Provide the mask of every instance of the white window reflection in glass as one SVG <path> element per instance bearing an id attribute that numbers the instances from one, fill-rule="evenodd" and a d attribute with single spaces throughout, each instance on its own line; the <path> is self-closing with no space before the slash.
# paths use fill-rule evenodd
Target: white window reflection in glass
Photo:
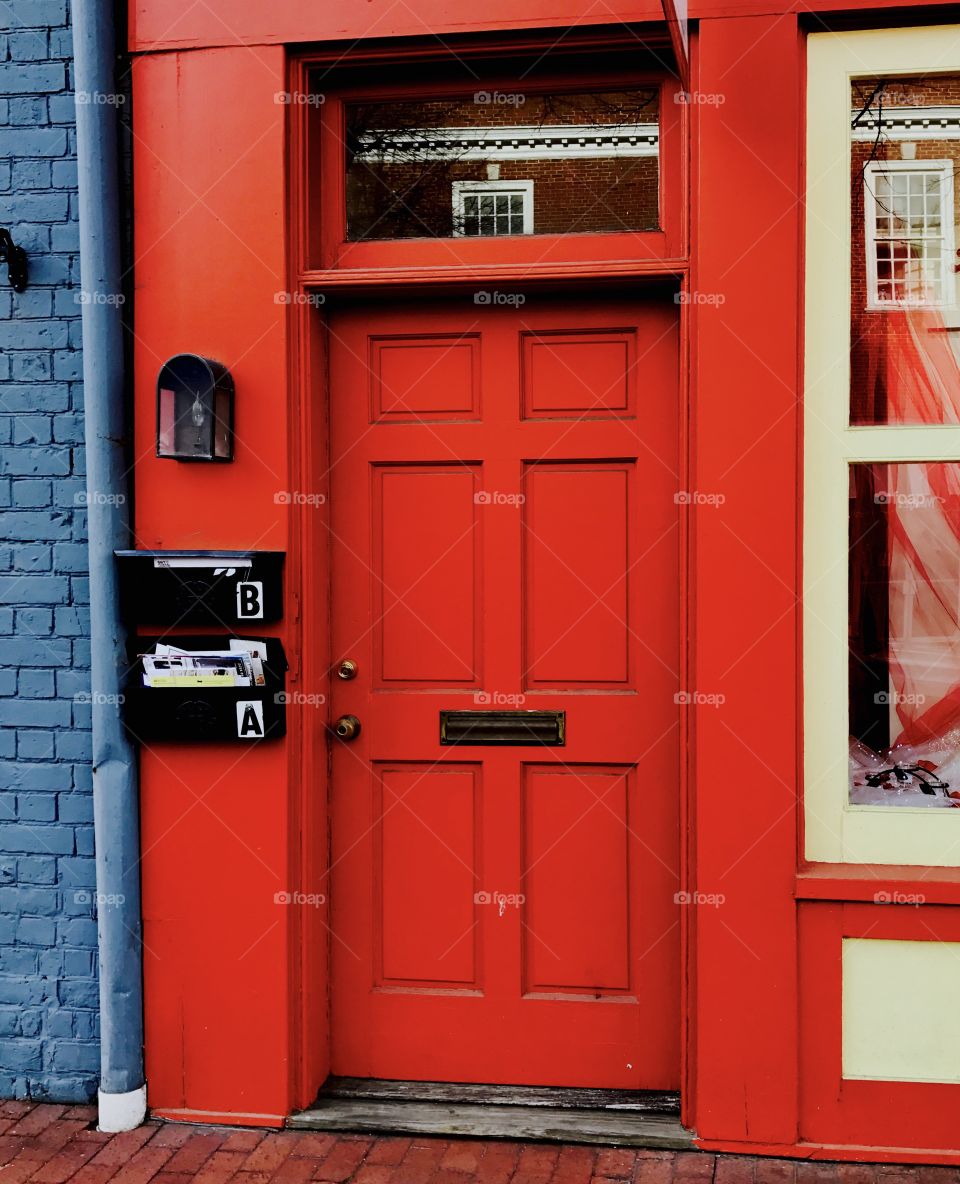
<path id="1" fill-rule="evenodd" d="M 865 237 L 868 286 L 868 307 L 915 306 L 943 306 L 953 302 L 953 165 L 951 160 L 887 160 L 870 162 L 864 169 L 864 191 Z"/>
<path id="2" fill-rule="evenodd" d="M 508 182 L 488 181 L 484 182 L 453 182 L 453 195 L 454 234 L 458 236 L 501 236 L 533 233 L 533 181 Z"/>

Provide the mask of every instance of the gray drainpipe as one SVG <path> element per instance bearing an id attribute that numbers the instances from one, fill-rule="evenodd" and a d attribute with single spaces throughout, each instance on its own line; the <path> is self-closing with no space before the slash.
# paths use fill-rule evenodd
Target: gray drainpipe
<path id="1" fill-rule="evenodd" d="M 91 604 L 93 791 L 95 829 L 101 1031 L 99 1127 L 107 1132 L 131 1129 L 142 1123 L 146 1108 L 143 1045 L 138 783 L 136 754 L 122 727 L 120 712 L 121 677 L 126 660 L 114 551 L 129 546 L 123 329 L 121 232 L 115 61 L 114 0 L 73 0 L 72 16 L 75 72 L 82 305 L 84 408 L 89 526 L 89 559 Z"/>

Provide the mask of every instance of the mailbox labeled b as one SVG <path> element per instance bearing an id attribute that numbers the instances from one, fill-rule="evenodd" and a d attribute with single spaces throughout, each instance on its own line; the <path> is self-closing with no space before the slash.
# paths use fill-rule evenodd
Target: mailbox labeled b
<path id="1" fill-rule="evenodd" d="M 284 553 L 276 551 L 170 550 L 166 551 L 118 551 L 121 594 L 128 621 L 135 632 L 145 623 L 153 625 L 209 625 L 219 629 L 228 629 L 242 623 L 277 621 L 283 617 L 283 573 Z"/>

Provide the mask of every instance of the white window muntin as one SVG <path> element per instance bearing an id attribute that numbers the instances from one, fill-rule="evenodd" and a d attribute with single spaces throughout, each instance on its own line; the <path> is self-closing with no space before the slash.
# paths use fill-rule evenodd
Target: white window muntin
<path id="1" fill-rule="evenodd" d="M 509 181 L 505 180 L 488 180 L 484 181 L 453 181 L 452 186 L 454 236 L 467 237 L 465 223 L 475 215 L 467 213 L 469 199 L 486 197 L 501 198 L 521 197 L 522 206 L 518 220 L 522 220 L 522 229 L 500 232 L 494 229 L 493 234 L 468 237 L 495 237 L 518 233 L 530 234 L 534 232 L 533 195 L 534 184 L 532 180 Z"/>
<path id="2" fill-rule="evenodd" d="M 951 160 L 894 160 L 869 162 L 864 171 L 864 231 L 868 298 L 867 309 L 876 310 L 895 307 L 950 306 L 954 303 L 954 281 L 953 164 Z M 895 188 L 906 183 L 908 192 L 889 194 L 890 203 L 906 200 L 908 225 L 902 231 L 896 226 L 897 218 L 892 205 L 884 205 L 890 177 Z M 886 245 L 889 254 L 890 277 L 881 277 L 878 272 L 878 250 Z M 893 265 L 899 261 L 914 268 L 914 277 L 896 278 Z M 910 181 L 915 178 L 923 179 L 921 193 L 910 192 Z M 903 289 L 915 289 L 915 295 L 903 295 Z M 908 253 L 918 248 L 920 257 Z"/>

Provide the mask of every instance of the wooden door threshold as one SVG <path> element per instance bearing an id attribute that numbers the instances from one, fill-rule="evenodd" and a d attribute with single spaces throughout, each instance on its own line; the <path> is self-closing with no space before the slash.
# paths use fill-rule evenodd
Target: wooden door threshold
<path id="1" fill-rule="evenodd" d="M 452 1136 L 617 1145 L 672 1150 L 694 1150 L 693 1135 L 679 1124 L 679 1099 L 676 1094 L 580 1089 L 564 1089 L 329 1078 L 314 1106 L 288 1119 L 287 1125 L 294 1129 Z"/>

